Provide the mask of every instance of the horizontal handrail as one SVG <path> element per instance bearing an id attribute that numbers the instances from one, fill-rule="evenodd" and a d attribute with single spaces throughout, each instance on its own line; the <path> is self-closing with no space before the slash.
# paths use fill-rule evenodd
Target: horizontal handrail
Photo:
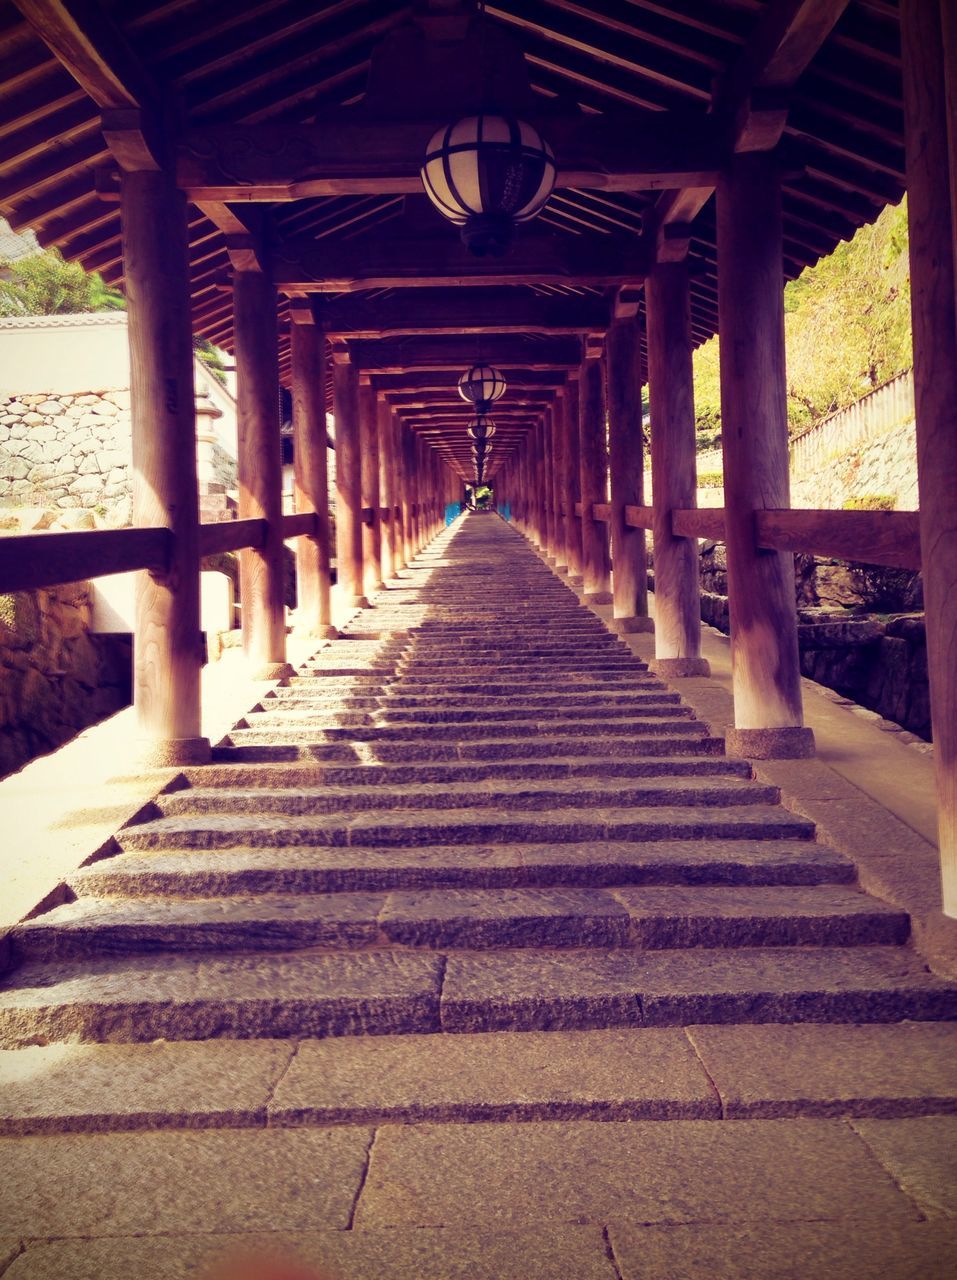
<path id="1" fill-rule="evenodd" d="M 302 536 L 315 536 L 318 530 L 316 513 L 313 511 L 284 515 L 282 522 L 282 535 L 284 540 Z"/>
<path id="2" fill-rule="evenodd" d="M 723 542 L 725 535 L 724 509 L 720 508 L 697 508 L 695 509 L 677 509 L 672 512 L 672 533 L 676 536 L 703 538 Z"/>
<path id="3" fill-rule="evenodd" d="M 625 525 L 634 528 L 651 529 L 653 525 L 653 517 L 654 511 L 652 507 L 644 506 L 626 505 L 624 509 Z"/>
<path id="4" fill-rule="evenodd" d="M 597 504 L 592 504 L 592 519 L 597 522 L 606 523 L 610 522 L 611 518 L 611 508 L 610 504 Z"/>
<path id="5" fill-rule="evenodd" d="M 0 537 L 0 593 L 48 587 L 136 570 L 148 570 L 160 573 L 168 571 L 173 545 L 170 530 L 159 528 L 48 532 Z"/>
<path id="6" fill-rule="evenodd" d="M 838 511 L 781 509 L 756 512 L 756 541 L 761 548 L 794 551 L 896 568 L 921 569 L 921 554 L 918 512 L 842 510 Z"/>
<path id="7" fill-rule="evenodd" d="M 248 548 L 258 548 L 264 545 L 267 532 L 267 522 L 262 519 L 248 519 L 200 525 L 200 555 L 205 557 Z"/>

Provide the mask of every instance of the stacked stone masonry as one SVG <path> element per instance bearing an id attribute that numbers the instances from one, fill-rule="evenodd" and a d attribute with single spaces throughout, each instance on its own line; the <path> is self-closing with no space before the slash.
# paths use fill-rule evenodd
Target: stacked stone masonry
<path id="1" fill-rule="evenodd" d="M 956 1263 L 950 1176 L 957 1110 L 957 986 L 930 973 L 910 947 L 908 915 L 859 890 L 851 861 L 815 839 L 814 824 L 781 808 L 777 787 L 756 782 L 746 761 L 726 759 L 719 739 L 494 515 L 472 515 L 455 524 L 333 642 L 266 695 L 216 748 L 212 765 L 179 771 L 99 857 L 70 876 L 65 901 L 13 929 L 0 997 L 0 1160 L 4 1169 L 0 1238 L 10 1242 L 8 1280 L 189 1276 L 257 1240 L 354 1280 L 558 1280 L 727 1276 L 747 1256 L 761 1276 L 795 1276 L 768 1263 L 769 1238 L 819 1275 L 944 1280 Z"/>

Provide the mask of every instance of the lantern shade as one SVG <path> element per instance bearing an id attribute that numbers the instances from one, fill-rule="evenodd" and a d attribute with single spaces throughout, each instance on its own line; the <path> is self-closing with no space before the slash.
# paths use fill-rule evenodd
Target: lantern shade
<path id="1" fill-rule="evenodd" d="M 477 442 L 488 440 L 495 434 L 496 428 L 491 419 L 483 416 L 479 416 L 470 423 L 467 429 L 468 435 Z"/>
<path id="2" fill-rule="evenodd" d="M 426 192 L 434 205 L 452 223 L 462 228 L 463 241 L 477 256 L 502 255 L 510 242 L 514 224 L 530 220 L 540 212 L 555 186 L 556 166 L 552 150 L 533 126 L 512 117 L 486 114 L 464 117 L 435 133 L 430 141 L 420 173 Z"/>
<path id="3" fill-rule="evenodd" d="M 506 381 L 501 372 L 492 366 L 474 365 L 464 372 L 458 382 L 459 395 L 464 400 L 477 406 L 480 416 L 484 416 L 481 407 L 486 406 L 499 399 L 506 391 Z"/>

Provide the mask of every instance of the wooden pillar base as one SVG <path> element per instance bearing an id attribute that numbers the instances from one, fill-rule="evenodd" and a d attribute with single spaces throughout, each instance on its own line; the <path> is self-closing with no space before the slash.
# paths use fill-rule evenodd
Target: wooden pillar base
<path id="1" fill-rule="evenodd" d="M 675 679 L 707 676 L 711 674 L 710 664 L 706 659 L 699 657 L 656 658 L 649 660 L 648 665 L 650 670 L 664 679 Z"/>
<path id="2" fill-rule="evenodd" d="M 152 740 L 144 744 L 140 757 L 142 763 L 150 767 L 160 768 L 190 765 L 201 765 L 211 762 L 211 747 L 209 739 L 205 737 L 181 738 L 183 739 Z"/>
<path id="3" fill-rule="evenodd" d="M 614 600 L 613 592 L 609 590 L 597 590 L 593 591 L 584 591 L 583 598 L 586 603 L 596 605 L 603 605 L 612 604 Z"/>
<path id="4" fill-rule="evenodd" d="M 654 620 L 647 616 L 634 615 L 627 617 L 615 617 L 607 621 L 612 631 L 618 634 L 654 633 Z"/>
<path id="5" fill-rule="evenodd" d="M 815 754 L 815 743 L 813 731 L 805 727 L 789 726 L 787 727 L 739 729 L 729 728 L 725 732 L 726 753 L 729 757 L 759 759 L 804 759 L 813 758 Z"/>

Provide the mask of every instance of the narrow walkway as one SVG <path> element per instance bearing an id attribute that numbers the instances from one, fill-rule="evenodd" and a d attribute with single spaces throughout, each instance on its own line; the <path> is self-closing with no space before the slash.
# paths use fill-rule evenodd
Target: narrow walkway
<path id="1" fill-rule="evenodd" d="M 722 754 L 722 744 L 498 518 L 476 514 L 458 523 L 336 641 L 243 719 L 206 768 L 184 770 L 103 858 L 70 877 L 75 900 L 17 927 L 0 1004 L 0 1202 L 0 1267 L 9 1278 L 193 1277 L 226 1251 L 285 1250 L 343 1280 L 506 1280 L 821 1277 L 952 1277 L 957 1258 L 957 986 L 931 974 L 908 944 L 909 917 L 859 890 L 852 862 L 815 840 L 813 824 L 781 807 L 777 790 Z"/>

